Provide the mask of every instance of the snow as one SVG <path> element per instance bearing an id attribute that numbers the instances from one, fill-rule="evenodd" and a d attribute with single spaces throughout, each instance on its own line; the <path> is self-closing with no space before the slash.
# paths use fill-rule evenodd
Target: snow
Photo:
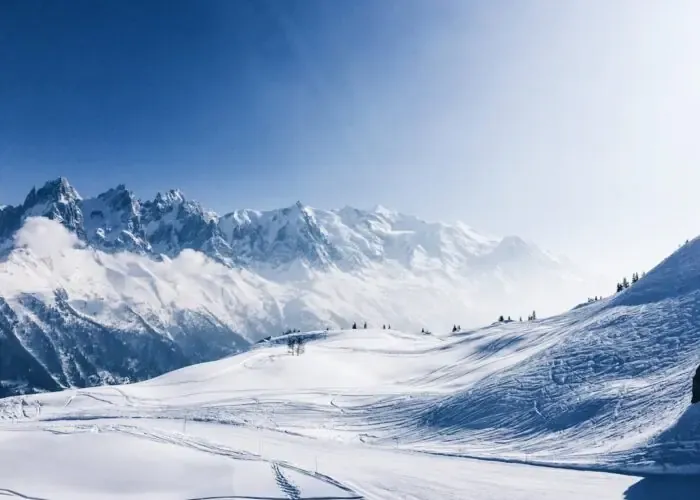
<path id="1" fill-rule="evenodd" d="M 700 405 L 689 406 L 691 380 L 700 358 L 700 290 L 684 286 L 682 269 L 688 268 L 690 282 L 700 255 L 700 242 L 696 240 L 619 296 L 576 308 L 560 316 L 528 322 L 512 322 L 454 334 L 427 335 L 412 331 L 369 329 L 306 332 L 304 354 L 289 354 L 285 336 L 271 338 L 246 352 L 220 360 L 187 367 L 141 383 L 0 399 L 0 490 L 37 498 L 229 498 L 504 499 L 618 499 L 693 498 L 700 486 Z M 682 279 L 667 285 L 665 294 L 660 294 L 662 276 Z"/>
<path id="2" fill-rule="evenodd" d="M 346 272 L 338 267 L 322 270 L 312 268 L 299 261 L 285 268 L 260 267 L 253 269 L 226 266 L 197 251 L 184 249 L 172 258 L 155 259 L 127 251 L 107 252 L 87 247 L 57 222 L 41 218 L 29 218 L 15 236 L 15 249 L 6 258 L 0 259 L 0 296 L 5 297 L 18 314 L 22 314 L 22 305 L 15 299 L 22 294 L 32 294 L 50 303 L 56 288 L 65 289 L 73 308 L 110 327 L 133 321 L 134 314 L 157 318 L 165 328 L 175 323 L 173 318 L 184 311 L 204 312 L 232 330 L 243 334 L 253 341 L 270 334 L 270 328 L 346 328 L 354 321 L 366 321 L 375 326 L 387 323 L 406 329 L 425 327 L 437 331 L 448 331 L 454 323 L 470 325 L 497 317 L 496 311 L 517 317 L 526 315 L 543 302 L 552 294 L 545 279 L 537 274 L 533 275 L 527 303 L 521 299 L 526 281 L 499 285 L 477 268 L 465 279 L 464 273 L 445 267 L 424 251 L 413 251 L 401 241 L 416 238 L 415 233 L 398 233 L 396 228 L 390 230 L 376 252 L 389 251 L 397 258 L 404 247 L 415 266 L 410 270 L 396 260 L 369 263 L 358 272 Z M 435 225 L 435 238 L 449 229 Z M 508 263 L 504 262 L 499 273 L 507 275 Z M 107 227 L 123 227 L 115 218 Z M 480 248 L 487 244 L 483 241 L 473 244 Z M 90 232 L 99 229 L 88 224 Z"/>
<path id="3" fill-rule="evenodd" d="M 12 208 L 0 222 L 0 248 L 4 257 L 11 245 L 7 237 L 33 217 L 46 216 L 64 224 L 91 248 L 112 253 L 129 251 L 158 261 L 177 258 L 183 250 L 199 251 L 228 268 L 233 276 L 243 268 L 253 275 L 265 303 L 257 320 L 238 326 L 253 340 L 266 335 L 270 326 L 282 331 L 289 325 L 305 329 L 318 328 L 323 322 L 336 327 L 349 325 L 339 321 L 349 315 L 373 322 L 389 322 L 407 328 L 450 329 L 453 323 L 473 326 L 486 324 L 502 314 L 518 317 L 535 309 L 542 315 L 560 313 L 582 297 L 599 294 L 609 285 L 517 237 L 499 238 L 476 231 L 462 223 L 448 224 L 426 221 L 379 206 L 370 211 L 347 207 L 337 210 L 324 210 L 297 203 L 289 207 L 267 211 L 239 210 L 220 216 L 185 198 L 183 193 L 174 189 L 156 195 L 152 201 L 141 201 L 122 184 L 95 197 L 82 198 L 64 177 L 31 192 L 22 206 Z M 96 297 L 101 292 L 91 283 L 84 283 L 75 300 L 88 300 L 81 291 Z M 417 314 L 408 317 L 394 313 L 406 304 L 418 306 L 425 301 L 425 308 L 411 307 Z M 231 318 L 217 318 L 228 324 Z M 349 302 L 359 307 L 346 307 Z"/>

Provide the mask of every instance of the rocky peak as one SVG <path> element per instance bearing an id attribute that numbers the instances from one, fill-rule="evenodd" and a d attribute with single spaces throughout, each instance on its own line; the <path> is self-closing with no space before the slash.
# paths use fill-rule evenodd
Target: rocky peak
<path id="1" fill-rule="evenodd" d="M 22 219 L 32 216 L 43 216 L 60 222 L 69 229 L 76 232 L 79 236 L 83 236 L 83 215 L 79 205 L 82 199 L 76 190 L 71 186 L 65 177 L 47 182 L 41 189 L 33 188 L 27 196 L 22 206 Z"/>
<path id="2" fill-rule="evenodd" d="M 75 203 L 81 200 L 81 198 L 77 191 L 73 188 L 65 177 L 62 177 L 48 182 L 38 190 L 34 187 L 27 196 L 23 205 L 27 209 L 41 203 L 60 203 L 64 204 Z"/>

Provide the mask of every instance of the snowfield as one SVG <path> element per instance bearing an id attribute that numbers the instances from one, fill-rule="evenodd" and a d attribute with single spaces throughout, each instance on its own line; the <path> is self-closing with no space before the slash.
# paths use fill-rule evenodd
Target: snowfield
<path id="1" fill-rule="evenodd" d="M 130 498 L 169 499 L 239 498 L 278 499 L 620 499 L 635 500 L 695 498 L 700 490 L 700 405 L 690 406 L 692 378 L 700 361 L 700 239 L 681 248 L 630 288 L 611 298 L 577 307 L 560 316 L 528 322 L 499 323 L 477 330 L 435 335 L 380 329 L 303 332 L 304 353 L 291 355 L 285 337 L 275 337 L 235 356 L 183 368 L 144 382 L 0 399 L 0 494 L 29 498 L 74 499 Z"/>
<path id="2" fill-rule="evenodd" d="M 244 353 L 220 360 L 184 368 L 142 383 L 9 398 L 0 401 L 0 489 L 29 498 L 300 498 L 435 499 L 689 498 L 698 491 L 698 477 L 641 477 L 646 473 L 700 473 L 700 407 L 689 407 L 690 386 L 700 351 L 696 319 L 681 313 L 695 291 L 654 303 L 626 305 L 675 260 L 671 259 L 628 291 L 611 300 L 580 307 L 556 318 L 496 325 L 479 330 L 441 336 L 377 329 L 304 333 L 305 351 L 299 356 L 290 354 L 284 337 L 270 339 Z"/>

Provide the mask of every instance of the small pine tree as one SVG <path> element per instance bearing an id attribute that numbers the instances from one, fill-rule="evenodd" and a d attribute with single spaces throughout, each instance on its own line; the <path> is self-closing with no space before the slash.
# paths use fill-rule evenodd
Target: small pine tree
<path id="1" fill-rule="evenodd" d="M 639 276 L 636 272 L 632 274 L 632 282 L 633 284 L 639 281 Z"/>
<path id="2" fill-rule="evenodd" d="M 509 316 L 508 315 L 507 321 L 510 322 L 512 321 L 511 317 Z"/>
<path id="3" fill-rule="evenodd" d="M 618 293 L 622 291 L 624 288 L 623 284 L 619 282 L 617 284 L 617 291 Z"/>
<path id="4" fill-rule="evenodd" d="M 452 333 L 458 332 L 457 331 L 457 326 L 455 325 L 453 325 Z"/>
<path id="5" fill-rule="evenodd" d="M 364 322 L 364 329 L 367 329 L 368 327 L 367 322 Z"/>
<path id="6" fill-rule="evenodd" d="M 522 316 L 519 317 L 519 322 L 520 322 L 524 321 L 522 320 Z"/>
<path id="7" fill-rule="evenodd" d="M 537 318 L 536 313 L 533 309 L 532 316 L 532 320 L 536 320 Z"/>
<path id="8" fill-rule="evenodd" d="M 386 330 L 386 326 L 385 323 L 382 327 L 383 330 Z"/>
<path id="9" fill-rule="evenodd" d="M 624 277 L 621 284 L 622 284 L 623 288 L 625 288 L 625 289 L 629 288 L 630 284 L 626 277 Z"/>
<path id="10" fill-rule="evenodd" d="M 500 322 L 504 322 L 504 317 L 502 314 L 500 317 L 499 315 L 498 321 Z"/>
<path id="11" fill-rule="evenodd" d="M 353 330 L 357 329 L 357 325 L 356 322 L 353 322 L 352 328 Z"/>

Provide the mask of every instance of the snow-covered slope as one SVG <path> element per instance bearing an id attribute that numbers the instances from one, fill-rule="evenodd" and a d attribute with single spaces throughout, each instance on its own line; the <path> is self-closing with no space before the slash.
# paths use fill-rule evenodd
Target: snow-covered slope
<path id="1" fill-rule="evenodd" d="M 290 328 L 348 327 L 353 321 L 447 331 L 453 324 L 472 325 L 489 322 L 500 314 L 523 316 L 536 308 L 540 314 L 565 308 L 591 293 L 588 283 L 570 267 L 515 236 L 499 239 L 479 234 L 465 226 L 430 223 L 379 207 L 369 212 L 348 208 L 326 212 L 301 205 L 264 212 L 243 209 L 223 216 L 208 212 L 175 189 L 158 195 L 152 201 L 140 201 L 123 184 L 93 198 L 83 198 L 63 177 L 31 191 L 22 205 L 0 210 L 0 341 L 8 354 L 0 366 L 0 395 L 144 379 L 177 367 L 233 353 L 264 336 Z"/>
<path id="2" fill-rule="evenodd" d="M 202 467 L 203 481 L 173 487 L 194 496 L 270 496 L 274 498 L 417 498 L 533 499 L 538 498 L 690 498 L 697 494 L 700 478 L 668 480 L 638 479 L 634 473 L 700 473 L 700 405 L 690 405 L 691 381 L 700 359 L 700 239 L 679 250 L 629 289 L 610 299 L 586 305 L 549 319 L 501 324 L 451 335 L 434 335 L 379 329 L 310 332 L 296 335 L 306 341 L 302 355 L 290 355 L 284 335 L 258 344 L 249 351 L 217 361 L 187 367 L 141 383 L 4 399 L 0 403 L 0 444 L 30 456 L 32 448 L 57 448 L 56 434 L 65 447 L 77 445 L 90 459 L 90 467 L 99 471 L 112 466 L 112 457 L 97 454 L 96 447 L 152 447 L 157 460 L 175 468 Z M 40 485 L 27 479 L 36 471 L 37 460 L 24 465 L 13 462 L 0 468 L 0 486 L 29 496 L 57 490 L 74 499 L 83 490 L 65 477 L 73 477 L 69 464 Z M 126 469 L 123 483 L 148 484 L 153 490 L 171 492 L 156 476 L 145 480 L 140 466 Z M 91 494 L 114 495 L 114 485 L 91 485 Z M 219 471 L 217 461 L 225 456 L 232 468 Z M 208 486 L 202 491 L 192 491 L 194 483 Z M 321 488 L 338 488 L 330 493 L 320 493 Z"/>

